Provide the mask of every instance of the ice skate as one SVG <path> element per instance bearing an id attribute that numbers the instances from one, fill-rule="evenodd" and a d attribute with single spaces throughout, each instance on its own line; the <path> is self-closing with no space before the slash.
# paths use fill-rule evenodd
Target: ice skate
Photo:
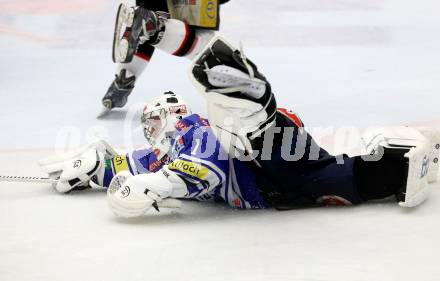
<path id="1" fill-rule="evenodd" d="M 132 91 L 134 87 L 136 79 L 135 75 L 127 77 L 127 71 L 124 69 L 122 69 L 110 86 L 107 92 L 103 98 L 102 101 L 104 108 L 102 112 L 98 117 L 102 117 L 108 113 L 112 109 L 116 107 L 123 107 L 127 102 L 128 97 Z"/>
<path id="2" fill-rule="evenodd" d="M 112 54 L 114 62 L 125 63 L 131 62 L 139 44 L 149 40 L 156 35 L 159 29 L 159 19 L 155 12 L 149 10 L 142 7 L 129 7 L 124 4 L 120 4 L 117 14 L 115 26 L 113 45 L 113 50 Z"/>

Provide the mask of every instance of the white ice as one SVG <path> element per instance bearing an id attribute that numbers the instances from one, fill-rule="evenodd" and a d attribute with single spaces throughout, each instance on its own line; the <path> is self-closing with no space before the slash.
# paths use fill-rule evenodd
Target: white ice
<path id="1" fill-rule="evenodd" d="M 185 202 L 182 210 L 149 215 L 139 219 L 125 221 L 115 218 L 109 209 L 102 190 L 64 195 L 56 194 L 48 185 L 12 184 L 0 183 L 0 280 L 152 280 L 156 281 L 197 280 L 271 280 L 351 280 L 440 280 L 440 218 L 440 184 L 432 185 L 429 201 L 412 210 L 400 208 L 393 202 L 374 203 L 352 208 L 323 208 L 279 212 L 271 210 L 257 211 L 237 211 L 222 205 Z M 439 2 L 434 0 L 314 0 L 273 0 L 232 0 L 222 8 L 222 33 L 235 44 L 242 41 L 249 58 L 253 59 L 272 83 L 280 105 L 294 109 L 311 128 L 322 127 L 334 133 L 347 126 L 363 129 L 379 125 L 410 125 L 440 127 L 440 31 Z M 0 125 L 2 129 L 0 140 L 0 175 L 42 175 L 35 163 L 39 158 L 60 150 L 76 147 L 99 135 L 123 150 L 144 143 L 138 124 L 138 109 L 150 98 L 167 90 L 173 90 L 185 96 L 195 111 L 205 113 L 204 102 L 186 77 L 188 61 L 157 52 L 130 98 L 129 107 L 114 112 L 104 120 L 95 119 L 100 110 L 100 100 L 114 76 L 110 47 L 117 1 L 0 0 Z M 330 136 L 320 141 L 331 150 L 338 150 Z"/>

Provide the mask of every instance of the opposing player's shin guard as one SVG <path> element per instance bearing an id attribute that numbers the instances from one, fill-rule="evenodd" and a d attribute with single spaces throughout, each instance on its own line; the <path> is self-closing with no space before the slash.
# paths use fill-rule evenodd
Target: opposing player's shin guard
<path id="1" fill-rule="evenodd" d="M 195 85 L 206 99 L 208 106 L 208 114 L 211 125 L 216 133 L 224 149 L 228 151 L 237 148 L 251 153 L 254 148 L 253 141 L 275 123 L 276 102 L 269 83 L 265 77 L 259 72 L 255 64 L 246 58 L 242 51 L 237 50 L 220 37 L 215 37 L 195 59 L 191 65 L 189 73 Z"/>
<path id="2" fill-rule="evenodd" d="M 399 165 L 403 166 L 399 170 L 400 173 L 406 173 L 406 175 L 402 175 L 402 180 L 396 192 L 396 196 L 400 206 L 405 207 L 413 207 L 419 205 L 427 198 L 429 187 L 428 183 L 436 180 L 438 171 L 438 150 L 440 147 L 440 132 L 426 131 L 423 134 L 415 129 L 407 127 L 392 127 L 385 128 L 383 134 L 376 140 L 370 155 L 365 157 L 364 160 L 369 161 L 378 161 L 391 155 L 401 155 L 400 160 L 392 165 L 394 166 Z M 392 177 L 397 175 L 386 175 Z"/>

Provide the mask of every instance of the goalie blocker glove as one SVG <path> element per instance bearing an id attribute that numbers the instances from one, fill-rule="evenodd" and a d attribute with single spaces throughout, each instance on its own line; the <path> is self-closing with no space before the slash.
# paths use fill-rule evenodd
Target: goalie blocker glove
<path id="1" fill-rule="evenodd" d="M 45 166 L 46 170 L 50 175 L 59 174 L 58 181 L 55 186 L 56 190 L 61 193 L 67 193 L 73 190 L 83 189 L 89 187 L 89 180 L 98 173 L 102 166 L 103 160 L 103 155 L 93 148 L 86 151 L 77 157 L 63 162 L 62 164 L 51 165 Z"/>
<path id="2" fill-rule="evenodd" d="M 102 186 L 105 169 L 104 163 L 106 159 L 110 159 L 116 155 L 116 151 L 104 141 L 100 140 L 83 147 L 77 151 L 64 153 L 41 159 L 38 163 L 42 170 L 48 174 L 49 178 L 57 180 L 56 184 L 54 184 L 54 188 L 61 193 L 67 193 L 76 190 L 80 190 L 91 187 L 100 187 Z"/>

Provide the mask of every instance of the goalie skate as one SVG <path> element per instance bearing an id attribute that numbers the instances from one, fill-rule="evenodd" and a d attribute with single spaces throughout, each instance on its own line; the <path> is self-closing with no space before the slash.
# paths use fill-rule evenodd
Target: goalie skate
<path id="1" fill-rule="evenodd" d="M 126 6 L 125 4 L 121 3 L 118 8 L 115 25 L 113 44 L 112 58 L 115 63 L 120 62 L 120 63 L 124 62 L 128 62 L 128 57 L 129 43 L 127 38 L 123 38 L 124 33 L 131 30 L 133 24 L 134 14 L 134 8 Z"/>
<path id="2" fill-rule="evenodd" d="M 400 207 L 413 207 L 419 205 L 427 198 L 429 191 L 429 183 L 437 181 L 439 166 L 438 162 L 440 147 L 440 132 L 429 129 L 424 129 L 414 130 L 414 129 L 410 136 L 407 131 L 405 134 L 400 134 L 401 130 L 394 130 L 394 134 L 391 138 L 387 139 L 388 144 L 392 147 L 404 146 L 411 147 L 408 152 L 404 155 L 408 162 L 408 172 L 406 186 L 404 190 L 399 194 L 397 195 Z"/>

